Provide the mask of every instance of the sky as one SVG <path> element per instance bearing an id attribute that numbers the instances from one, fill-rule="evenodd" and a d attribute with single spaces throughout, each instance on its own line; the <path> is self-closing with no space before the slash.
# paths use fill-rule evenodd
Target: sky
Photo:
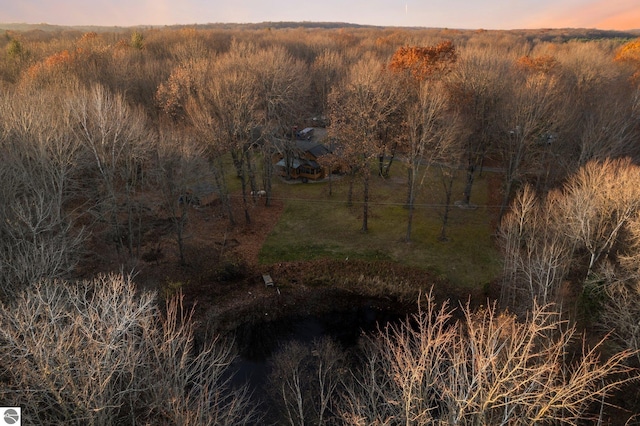
<path id="1" fill-rule="evenodd" d="M 29 23 L 34 24 L 119 26 L 224 23 L 247 23 L 291 21 L 337 22 L 385 26 L 410 26 L 465 29 L 589 28 L 624 30 L 640 28 L 640 0 L 378 0 L 189 0 L 0 0 L 0 23 Z"/>

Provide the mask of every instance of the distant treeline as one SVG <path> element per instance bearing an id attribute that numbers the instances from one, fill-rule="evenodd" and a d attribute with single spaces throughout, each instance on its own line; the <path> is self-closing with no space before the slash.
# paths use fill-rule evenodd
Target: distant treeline
<path id="1" fill-rule="evenodd" d="M 34 31 L 57 32 L 74 31 L 87 32 L 91 31 L 98 32 L 117 32 L 128 30 L 161 29 L 163 28 L 176 30 L 188 28 L 205 30 L 210 29 L 247 29 L 251 30 L 272 29 L 293 29 L 298 28 L 311 29 L 370 28 L 382 29 L 386 28 L 429 29 L 425 27 L 388 27 L 340 22 L 290 21 L 282 21 L 276 22 L 267 21 L 258 23 L 217 23 L 174 25 L 141 25 L 125 27 L 119 26 L 103 26 L 87 25 L 71 26 L 53 25 L 45 23 L 34 24 L 22 23 L 0 23 L 0 30 L 25 32 Z M 626 31 L 593 29 L 594 28 L 561 28 L 553 29 L 549 28 L 531 29 L 497 30 L 475 29 L 454 29 L 443 27 L 431 29 L 438 30 L 448 30 L 461 33 L 490 32 L 500 33 L 504 32 L 522 36 L 523 35 L 545 41 L 564 41 L 578 39 L 584 39 L 589 40 L 619 38 L 625 39 L 637 37 L 640 33 L 640 28 Z"/>

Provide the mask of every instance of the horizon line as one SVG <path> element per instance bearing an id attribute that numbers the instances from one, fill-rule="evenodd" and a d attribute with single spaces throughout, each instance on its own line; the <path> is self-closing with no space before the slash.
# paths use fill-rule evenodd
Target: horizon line
<path id="1" fill-rule="evenodd" d="M 40 26 L 66 28 L 88 28 L 86 27 L 109 29 L 124 29 L 149 27 L 153 28 L 182 27 L 226 25 L 239 26 L 255 26 L 273 24 L 288 24 L 290 25 L 300 24 L 310 25 L 308 24 L 343 26 L 367 28 L 387 28 L 410 29 L 441 30 L 472 31 L 502 31 L 506 32 L 510 31 L 563 30 L 587 30 L 609 32 L 631 33 L 640 32 L 640 27 L 626 30 L 614 29 L 609 29 L 594 27 L 538 27 L 502 29 L 488 28 L 461 28 L 445 27 L 408 26 L 388 25 L 362 24 L 339 21 L 304 21 L 271 21 L 249 22 L 218 22 L 196 23 L 152 24 L 116 25 L 86 24 L 56 24 L 45 22 L 36 23 L 26 22 L 0 22 L 0 29 L 7 29 L 2 26 L 31 26 L 36 27 Z"/>

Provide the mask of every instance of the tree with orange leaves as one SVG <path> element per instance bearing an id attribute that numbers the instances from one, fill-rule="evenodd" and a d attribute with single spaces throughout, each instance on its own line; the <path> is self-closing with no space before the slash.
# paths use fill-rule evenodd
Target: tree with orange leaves
<path id="1" fill-rule="evenodd" d="M 71 78 L 74 73 L 74 69 L 77 65 L 77 59 L 79 52 L 75 51 L 70 51 L 65 49 L 49 56 L 29 67 L 23 76 L 21 82 L 22 86 L 32 86 L 36 87 L 51 86 L 51 87 L 62 86 Z"/>
<path id="2" fill-rule="evenodd" d="M 638 38 L 625 44 L 619 49 L 614 59 L 617 62 L 621 62 L 628 63 L 632 64 L 636 69 L 633 78 L 636 82 L 640 81 L 640 38 Z"/>
<path id="3" fill-rule="evenodd" d="M 457 52 L 455 47 L 451 41 L 444 41 L 435 46 L 429 46 L 423 47 L 413 46 L 401 47 L 394 53 L 389 66 L 390 69 L 397 72 L 406 71 L 414 78 L 419 81 L 424 80 L 436 72 L 445 70 L 457 61 Z"/>
<path id="4" fill-rule="evenodd" d="M 532 71 L 545 74 L 551 73 L 553 70 L 558 68 L 559 64 L 557 60 L 552 56 L 548 55 L 544 55 L 533 57 L 527 55 L 522 57 L 518 60 L 516 64 L 520 69 L 528 71 Z"/>
<path id="5" fill-rule="evenodd" d="M 640 37 L 623 45 L 618 51 L 615 57 L 615 61 L 631 61 L 635 62 L 640 63 Z"/>

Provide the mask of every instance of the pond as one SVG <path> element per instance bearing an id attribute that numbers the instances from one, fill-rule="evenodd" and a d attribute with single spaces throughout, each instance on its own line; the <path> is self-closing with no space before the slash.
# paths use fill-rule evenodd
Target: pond
<path id="1" fill-rule="evenodd" d="M 347 303 L 342 299 L 338 309 L 330 309 L 322 313 L 291 315 L 283 318 L 242 325 L 236 329 L 235 338 L 240 353 L 233 369 L 237 375 L 233 378 L 235 383 L 248 382 L 252 388 L 256 389 L 263 385 L 267 376 L 270 357 L 283 346 L 293 341 L 307 344 L 324 337 L 329 337 L 346 350 L 356 345 L 363 333 L 371 333 L 391 322 L 395 323 L 405 319 L 408 312 L 404 306 L 393 300 L 364 297 L 349 295 Z M 345 308 L 345 304 L 350 306 Z"/>

